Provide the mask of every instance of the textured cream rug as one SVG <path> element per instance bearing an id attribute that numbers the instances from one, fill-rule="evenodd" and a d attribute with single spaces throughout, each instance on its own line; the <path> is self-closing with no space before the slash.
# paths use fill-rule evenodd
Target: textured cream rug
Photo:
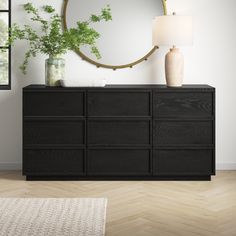
<path id="1" fill-rule="evenodd" d="M 0 198 L 0 236 L 103 236 L 105 233 L 105 228 L 106 208 L 107 200 L 102 198 Z"/>

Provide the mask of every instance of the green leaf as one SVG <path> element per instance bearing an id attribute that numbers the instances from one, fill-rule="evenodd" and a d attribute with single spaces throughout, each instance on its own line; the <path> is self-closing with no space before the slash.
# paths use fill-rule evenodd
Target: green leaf
<path id="1" fill-rule="evenodd" d="M 43 5 L 43 10 L 47 13 L 51 13 L 55 12 L 55 10 L 52 6 L 46 5 L 44 7 Z"/>
<path id="2" fill-rule="evenodd" d="M 75 28 L 71 28 L 63 31 L 62 18 L 59 14 L 55 13 L 55 9 L 51 5 L 46 5 L 41 8 L 40 7 L 41 11 L 51 14 L 49 19 L 45 18 L 40 14 L 40 10 L 33 6 L 30 2 L 23 5 L 24 10 L 31 15 L 30 18 L 33 22 L 38 23 L 41 27 L 41 32 L 39 32 L 30 25 L 21 26 L 17 24 L 13 24 L 11 28 L 9 28 L 10 36 L 7 41 L 6 46 L 10 45 L 14 45 L 14 42 L 18 40 L 24 40 L 28 42 L 29 48 L 25 54 L 25 57 L 22 64 L 20 68 L 24 74 L 27 72 L 27 67 L 29 63 L 30 58 L 37 56 L 38 53 L 42 53 L 48 55 L 52 55 L 65 54 L 69 50 L 74 50 L 79 49 L 82 45 L 86 45 L 90 47 L 92 53 L 99 59 L 101 58 L 99 50 L 96 46 L 96 41 L 99 39 L 100 35 L 95 29 L 91 27 L 91 23 L 97 23 L 103 21 L 107 21 L 112 20 L 111 10 L 109 5 L 102 9 L 99 15 L 92 14 L 88 20 L 84 21 L 78 21 Z"/>
<path id="3" fill-rule="evenodd" d="M 96 15 L 91 15 L 91 18 L 90 18 L 92 22 L 99 22 L 100 21 L 100 17 Z"/>

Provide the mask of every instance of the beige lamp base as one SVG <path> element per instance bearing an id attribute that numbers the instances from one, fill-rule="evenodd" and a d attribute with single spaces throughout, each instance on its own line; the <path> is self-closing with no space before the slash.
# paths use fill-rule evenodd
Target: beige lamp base
<path id="1" fill-rule="evenodd" d="M 184 66 L 184 57 L 183 55 L 178 48 L 173 47 L 170 50 L 166 55 L 165 60 L 165 69 L 167 86 L 170 87 L 181 87 L 183 82 Z"/>

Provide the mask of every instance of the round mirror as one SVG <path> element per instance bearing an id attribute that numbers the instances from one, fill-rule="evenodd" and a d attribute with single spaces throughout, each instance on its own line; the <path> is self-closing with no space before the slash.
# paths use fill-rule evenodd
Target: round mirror
<path id="1" fill-rule="evenodd" d="M 101 9 L 108 5 L 110 5 L 113 21 L 98 23 L 93 25 L 93 28 L 99 32 L 101 36 L 97 42 L 97 46 L 101 54 L 101 59 L 97 60 L 95 56 L 91 53 L 89 48 L 85 46 L 81 47 L 77 52 L 82 58 L 99 67 L 103 67 L 107 68 L 116 69 L 131 67 L 145 60 L 154 52 L 156 48 L 152 48 L 152 22 L 155 17 L 166 14 L 166 0 L 105 0 L 100 0 L 96 1 L 92 0 L 65 0 L 64 11 L 64 23 L 66 29 L 77 26 L 76 25 L 77 20 L 87 20 L 91 14 L 99 13 Z"/>

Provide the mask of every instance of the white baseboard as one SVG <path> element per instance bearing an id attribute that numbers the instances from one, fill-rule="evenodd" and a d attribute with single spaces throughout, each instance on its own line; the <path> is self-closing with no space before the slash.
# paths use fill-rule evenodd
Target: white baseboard
<path id="1" fill-rule="evenodd" d="M 0 170 L 21 170 L 22 168 L 22 163 L 16 163 L 18 162 L 14 163 L 4 163 L 6 162 L 2 163 L 0 161 Z"/>
<path id="2" fill-rule="evenodd" d="M 0 161 L 0 170 L 21 170 L 22 168 L 22 163 L 1 163 Z M 236 163 L 217 163 L 216 165 L 216 169 L 219 170 L 236 170 Z"/>
<path id="3" fill-rule="evenodd" d="M 236 170 L 236 163 L 216 163 L 216 169 L 219 170 Z"/>

